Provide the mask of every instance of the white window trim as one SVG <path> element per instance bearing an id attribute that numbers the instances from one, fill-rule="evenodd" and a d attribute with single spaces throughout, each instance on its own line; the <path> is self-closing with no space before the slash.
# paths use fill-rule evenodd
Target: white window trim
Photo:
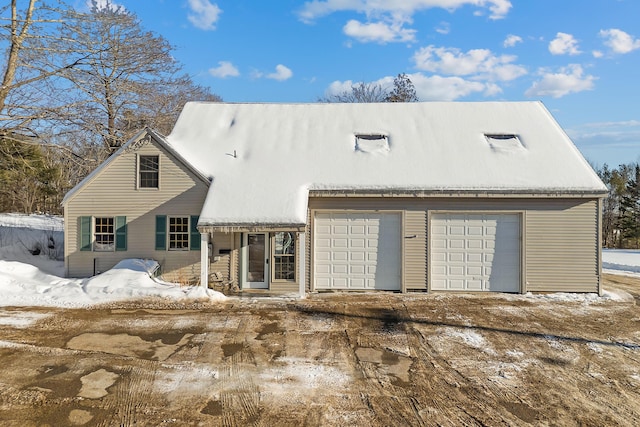
<path id="1" fill-rule="evenodd" d="M 160 180 L 161 158 L 160 154 L 143 154 L 137 153 L 136 158 L 136 189 L 144 191 L 159 191 L 161 183 Z M 158 156 L 158 187 L 141 187 L 140 170 L 140 160 L 141 156 Z"/>
<path id="2" fill-rule="evenodd" d="M 116 225 L 116 221 L 115 216 L 92 216 L 91 235 L 92 240 L 91 245 L 91 252 L 116 252 L 116 231 L 115 227 Z M 97 233 L 96 228 L 98 218 L 102 219 L 106 219 L 110 218 L 112 221 L 113 233 Z M 106 235 L 111 234 L 113 238 L 112 239 L 112 244 L 110 249 L 101 249 L 97 248 L 97 241 L 96 234 Z"/>
<path id="3" fill-rule="evenodd" d="M 166 247 L 168 251 L 177 252 L 181 252 L 190 251 L 191 243 L 191 215 L 167 215 L 167 225 L 166 236 L 167 240 L 166 243 Z M 171 248 L 171 220 L 178 218 L 182 219 L 187 218 L 187 228 L 186 235 L 187 235 L 186 247 L 182 248 Z M 175 233 L 178 234 L 185 234 L 185 233 Z"/>

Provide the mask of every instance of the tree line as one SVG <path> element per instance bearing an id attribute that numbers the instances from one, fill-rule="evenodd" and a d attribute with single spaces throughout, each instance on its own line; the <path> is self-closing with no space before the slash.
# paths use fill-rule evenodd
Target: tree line
<path id="1" fill-rule="evenodd" d="M 603 246 L 609 248 L 640 248 L 640 166 L 637 162 L 622 165 L 613 169 L 606 165 L 596 169 L 596 171 L 609 190 L 607 197 L 603 200 L 602 213 L 602 236 Z"/>

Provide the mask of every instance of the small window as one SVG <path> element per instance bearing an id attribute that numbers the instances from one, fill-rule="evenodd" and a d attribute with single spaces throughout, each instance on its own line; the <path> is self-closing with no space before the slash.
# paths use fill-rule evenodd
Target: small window
<path id="1" fill-rule="evenodd" d="M 139 155 L 139 188 L 159 188 L 159 155 Z"/>
<path id="2" fill-rule="evenodd" d="M 189 250 L 189 236 L 190 232 L 189 221 L 189 217 L 169 217 L 169 250 Z"/>
<path id="3" fill-rule="evenodd" d="M 514 134 L 485 134 L 485 137 L 491 149 L 495 151 L 514 151 L 519 149 L 524 148 L 518 136 Z"/>
<path id="4" fill-rule="evenodd" d="M 356 138 L 355 145 L 355 151 L 367 153 L 382 153 L 389 152 L 390 150 L 388 139 L 387 135 L 381 134 L 356 134 L 355 137 Z"/>
<path id="5" fill-rule="evenodd" d="M 276 232 L 274 238 L 274 280 L 278 280 L 295 281 L 295 234 L 292 232 Z"/>
<path id="6" fill-rule="evenodd" d="M 94 221 L 94 245 L 93 247 L 94 251 L 115 251 L 115 236 L 114 217 L 96 217 Z"/>

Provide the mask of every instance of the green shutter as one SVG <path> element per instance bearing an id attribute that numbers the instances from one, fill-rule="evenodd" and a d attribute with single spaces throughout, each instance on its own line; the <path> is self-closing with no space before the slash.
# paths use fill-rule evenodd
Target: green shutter
<path id="1" fill-rule="evenodd" d="M 92 216 L 83 216 L 79 217 L 80 227 L 80 242 L 79 247 L 80 245 L 80 251 L 91 251 L 91 236 Z"/>
<path id="2" fill-rule="evenodd" d="M 200 233 L 197 228 L 197 224 L 200 217 L 196 215 L 190 217 L 190 250 L 201 250 L 201 238 Z"/>
<path id="3" fill-rule="evenodd" d="M 157 215 L 156 218 L 155 243 L 155 250 L 166 250 L 167 217 L 163 215 Z"/>
<path id="4" fill-rule="evenodd" d="M 115 235 L 116 251 L 127 251 L 127 231 L 126 216 L 115 216 Z"/>

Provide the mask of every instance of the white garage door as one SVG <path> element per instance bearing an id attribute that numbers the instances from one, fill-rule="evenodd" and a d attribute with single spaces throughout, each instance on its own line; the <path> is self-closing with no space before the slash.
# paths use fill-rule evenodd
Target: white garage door
<path id="1" fill-rule="evenodd" d="M 510 292 L 520 292 L 520 216 L 516 214 L 433 214 L 431 218 L 431 290 L 489 291 Z"/>
<path id="2" fill-rule="evenodd" d="M 314 252 L 314 268 L 315 288 L 320 290 L 324 289 L 363 290 L 367 289 L 388 290 L 400 290 L 401 228 L 400 214 L 391 213 L 315 213 Z"/>

